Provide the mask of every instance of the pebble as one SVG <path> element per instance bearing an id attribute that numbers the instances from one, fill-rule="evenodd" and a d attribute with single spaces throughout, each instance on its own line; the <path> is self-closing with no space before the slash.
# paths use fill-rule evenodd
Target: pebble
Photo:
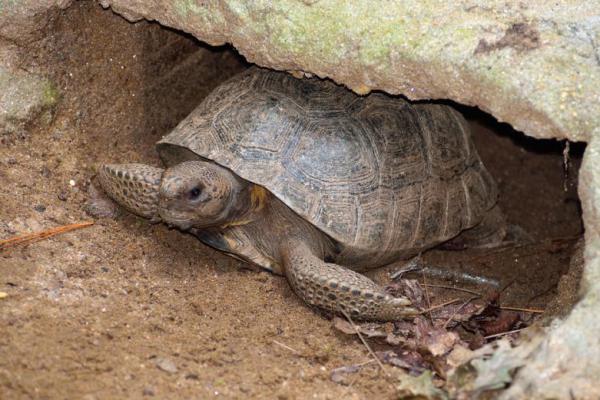
<path id="1" fill-rule="evenodd" d="M 46 211 L 46 206 L 42 205 L 43 204 L 39 204 L 35 206 L 34 205 L 34 209 L 38 212 L 42 213 Z"/>
<path id="2" fill-rule="evenodd" d="M 154 389 L 150 387 L 147 387 L 143 389 L 143 395 L 146 396 L 154 396 L 155 394 L 155 393 Z"/>
<path id="3" fill-rule="evenodd" d="M 169 373 L 175 373 L 179 370 L 178 369 L 174 362 L 168 358 L 164 358 L 160 357 L 155 360 L 156 365 L 159 369 Z"/>

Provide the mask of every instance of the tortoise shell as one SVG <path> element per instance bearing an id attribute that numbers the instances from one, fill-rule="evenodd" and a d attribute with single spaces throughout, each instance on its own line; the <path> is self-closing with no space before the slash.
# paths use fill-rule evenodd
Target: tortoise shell
<path id="1" fill-rule="evenodd" d="M 329 81 L 318 79 L 297 79 L 287 73 L 251 68 L 218 87 L 180 124 L 157 144 L 158 151 L 167 166 L 198 157 L 211 160 L 231 170 L 244 179 L 266 188 L 295 212 L 338 242 L 342 258 L 360 264 L 380 265 L 403 256 L 409 256 L 449 239 L 480 222 L 483 216 L 496 202 L 497 188 L 473 146 L 468 125 L 461 115 L 449 106 L 425 103 L 412 103 L 402 98 L 376 93 L 362 97 Z"/>

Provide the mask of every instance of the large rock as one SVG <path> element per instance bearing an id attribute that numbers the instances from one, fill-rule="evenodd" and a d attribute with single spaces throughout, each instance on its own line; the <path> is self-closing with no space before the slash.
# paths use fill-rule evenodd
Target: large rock
<path id="1" fill-rule="evenodd" d="M 43 27 L 47 24 L 48 20 L 55 14 L 59 7 L 66 7 L 72 0 L 0 0 L 0 140 L 3 135 L 23 132 L 26 126 L 40 116 L 54 105 L 58 99 L 58 92 L 52 83 L 42 77 L 28 73 L 20 69 L 20 56 L 22 52 L 26 52 L 28 44 L 44 35 Z"/>
<path id="2" fill-rule="evenodd" d="M 34 120 L 53 107 L 59 98 L 59 93 L 52 83 L 45 79 L 37 76 L 20 71 L 6 69 L 0 66 L 0 139 L 4 136 L 11 134 L 19 134 L 24 131 L 25 127 Z"/>
<path id="3" fill-rule="evenodd" d="M 211 44 L 231 43 L 251 62 L 281 70 L 302 70 L 343 83 L 361 94 L 376 89 L 403 94 L 412 99 L 449 98 L 464 104 L 475 105 L 532 136 L 588 140 L 594 127 L 600 124 L 600 2 L 583 0 L 562 2 L 555 5 L 544 0 L 528 1 L 484 1 L 466 0 L 451 2 L 427 1 L 399 2 L 360 0 L 301 1 L 297 0 L 266 1 L 124 0 L 101 0 L 103 4 L 131 19 L 148 18 L 185 31 Z"/>

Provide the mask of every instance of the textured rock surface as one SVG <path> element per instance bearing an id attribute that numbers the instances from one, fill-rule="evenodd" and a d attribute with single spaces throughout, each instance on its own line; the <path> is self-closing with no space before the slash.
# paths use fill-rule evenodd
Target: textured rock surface
<path id="1" fill-rule="evenodd" d="M 600 14 L 600 3 L 592 1 L 564 1 L 556 4 L 541 0 L 528 2 L 463 0 L 456 2 L 423 1 L 386 3 L 379 7 L 369 0 L 348 2 L 340 0 L 320 1 L 205 1 L 185 0 L 171 1 L 101 0 L 103 4 L 131 19 L 148 18 L 188 32 L 211 44 L 232 43 L 249 61 L 278 69 L 302 70 L 343 83 L 361 93 L 374 89 L 403 94 L 413 99 L 449 98 L 465 104 L 476 105 L 528 134 L 538 137 L 568 137 L 574 140 L 587 140 L 593 127 L 600 124 Z"/>
<path id="2" fill-rule="evenodd" d="M 51 83 L 41 77 L 26 72 L 19 69 L 20 54 L 27 51 L 28 43 L 40 38 L 43 33 L 42 29 L 58 8 L 67 6 L 72 1 L 68 0 L 0 0 L 0 135 L 22 131 L 25 125 L 40 115 L 45 110 L 53 106 L 58 99 L 58 93 Z"/>
<path id="3" fill-rule="evenodd" d="M 70 4 L 73 0 L 0 0 L 0 41 L 6 41 L 14 43 L 25 44 L 37 35 L 46 24 L 50 14 L 59 7 L 64 8 Z"/>
<path id="4" fill-rule="evenodd" d="M 18 133 L 31 121 L 53 106 L 59 98 L 58 92 L 50 82 L 42 78 L 23 72 L 13 71 L 0 67 L 0 137 L 4 134 Z"/>

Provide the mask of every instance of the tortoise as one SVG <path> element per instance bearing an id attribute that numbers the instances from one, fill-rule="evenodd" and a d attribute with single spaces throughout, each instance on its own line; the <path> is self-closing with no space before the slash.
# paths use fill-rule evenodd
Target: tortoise
<path id="1" fill-rule="evenodd" d="M 129 211 L 156 222 L 160 221 L 195 235 L 206 244 L 235 257 L 286 277 L 294 291 L 308 304 L 363 320 L 394 320 L 417 313 L 407 298 L 393 296 L 359 272 L 415 256 L 426 249 L 464 235 L 495 237 L 503 230 L 492 221 L 498 221 L 497 187 L 475 150 L 467 123 L 457 111 L 447 105 L 411 102 L 381 93 L 360 96 L 330 81 L 317 78 L 298 79 L 286 73 L 252 67 L 217 87 L 194 111 L 156 145 L 166 169 L 139 164 L 113 164 L 99 166 L 97 178 L 106 194 Z"/>

